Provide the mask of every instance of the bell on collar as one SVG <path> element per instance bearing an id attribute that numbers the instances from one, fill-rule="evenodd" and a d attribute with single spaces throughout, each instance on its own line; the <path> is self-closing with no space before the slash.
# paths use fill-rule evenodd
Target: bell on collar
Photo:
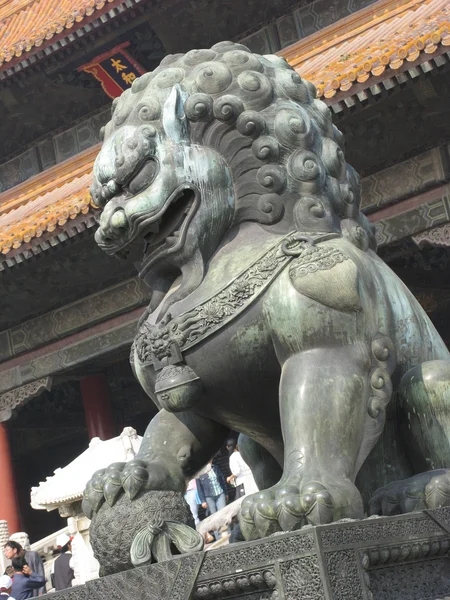
<path id="1" fill-rule="evenodd" d="M 170 365 L 163 368 L 158 374 L 155 385 L 155 390 L 158 400 L 163 408 L 170 412 L 178 412 L 191 409 L 200 399 L 203 389 L 203 383 L 193 370 L 188 365 Z"/>

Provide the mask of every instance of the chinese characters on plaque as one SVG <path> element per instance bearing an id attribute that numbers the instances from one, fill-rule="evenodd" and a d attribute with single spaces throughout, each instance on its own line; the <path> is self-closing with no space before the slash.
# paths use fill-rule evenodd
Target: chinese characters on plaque
<path id="1" fill-rule="evenodd" d="M 100 82 L 104 91 L 109 97 L 114 98 L 120 95 L 125 90 L 130 87 L 134 80 L 145 72 L 142 66 L 131 57 L 125 49 L 129 46 L 129 42 L 125 42 L 104 53 L 89 63 L 85 64 L 78 68 L 79 71 L 83 71 L 91 74 Z"/>

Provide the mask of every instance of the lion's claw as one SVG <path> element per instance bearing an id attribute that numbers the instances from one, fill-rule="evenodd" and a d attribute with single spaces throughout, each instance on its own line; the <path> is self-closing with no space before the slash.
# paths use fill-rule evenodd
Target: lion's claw
<path id="1" fill-rule="evenodd" d="M 144 462 L 142 465 L 142 461 L 131 461 L 124 470 L 122 476 L 122 483 L 123 489 L 129 498 L 131 500 L 135 498 L 140 491 L 146 487 L 149 479 L 149 474 Z"/>
<path id="2" fill-rule="evenodd" d="M 87 485 L 84 493 L 82 505 L 84 513 L 90 518 L 100 509 L 105 500 L 110 507 L 114 505 L 123 492 L 132 500 L 145 490 L 161 490 L 184 491 L 184 478 L 182 473 L 173 469 L 169 470 L 165 464 L 159 459 L 146 461 L 139 459 L 134 459 L 126 463 L 113 463 L 108 468 L 97 471 Z"/>
<path id="3" fill-rule="evenodd" d="M 104 477 L 103 491 L 106 502 L 111 506 L 113 506 L 120 494 L 122 490 L 122 481 L 121 470 L 125 463 L 114 463 L 107 468 L 105 472 Z"/>
<path id="4" fill-rule="evenodd" d="M 343 480 L 339 486 L 335 483 L 329 488 L 322 483 L 312 482 L 305 485 L 281 482 L 269 489 L 247 497 L 242 501 L 240 522 L 242 531 L 246 539 L 250 540 L 267 536 L 280 531 L 292 531 L 300 528 L 308 523 L 316 525 L 329 523 L 338 518 L 348 517 L 355 518 L 362 517 L 362 503 L 359 494 L 354 486 Z M 360 505 L 357 511 L 352 512 L 352 504 L 347 499 L 355 498 L 354 506 Z"/>
<path id="5" fill-rule="evenodd" d="M 246 539 L 255 539 L 266 536 L 279 531 L 279 527 L 276 516 L 273 510 L 271 503 L 266 499 L 261 497 L 262 493 L 249 496 L 243 501 L 241 508 L 241 528 L 244 523 Z"/>
<path id="6" fill-rule="evenodd" d="M 104 501 L 104 496 L 103 491 L 98 490 L 93 487 L 91 481 L 86 488 L 84 494 L 82 504 L 82 509 L 84 513 L 88 518 L 92 518 L 92 516 L 100 507 Z"/>
<path id="7" fill-rule="evenodd" d="M 302 495 L 300 499 L 301 506 L 308 521 L 315 523 L 328 523 L 333 520 L 334 512 L 334 504 L 333 499 L 329 491 L 320 483 L 312 483 L 302 489 Z"/>
<path id="8" fill-rule="evenodd" d="M 289 531 L 298 528 L 299 522 L 299 515 L 302 514 L 301 499 L 297 488 L 293 486 L 281 488 L 277 493 L 275 499 L 275 506 L 277 513 L 279 524 L 284 531 Z"/>
<path id="9" fill-rule="evenodd" d="M 436 473 L 427 485 L 425 489 L 425 499 L 427 507 L 431 509 L 450 505 L 450 471 L 445 470 L 443 473 L 439 474 Z"/>
<path id="10" fill-rule="evenodd" d="M 114 463 L 106 469 L 102 469 L 96 472 L 86 487 L 83 502 L 83 510 L 90 519 L 94 513 L 98 511 L 105 500 L 109 506 L 113 506 L 124 491 L 130 499 L 134 498 L 145 488 L 149 478 L 149 470 L 152 466 L 140 460 L 134 460 L 127 463 Z"/>
<path id="11" fill-rule="evenodd" d="M 103 489 L 103 480 L 106 469 L 101 469 L 97 471 L 96 471 L 93 476 L 92 475 L 91 482 L 92 488 L 96 490 L 97 491 L 102 491 Z"/>
<path id="12" fill-rule="evenodd" d="M 369 503 L 369 514 L 388 516 L 407 513 L 419 510 L 438 508 L 444 506 L 450 506 L 450 471 L 443 469 L 419 474 L 404 480 L 393 482 L 382 488 L 377 489 Z"/>

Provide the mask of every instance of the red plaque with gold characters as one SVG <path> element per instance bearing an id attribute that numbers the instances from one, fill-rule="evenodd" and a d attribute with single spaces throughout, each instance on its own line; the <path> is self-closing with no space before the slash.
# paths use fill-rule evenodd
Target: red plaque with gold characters
<path id="1" fill-rule="evenodd" d="M 100 55 L 90 62 L 79 67 L 77 71 L 83 71 L 91 74 L 100 82 L 104 91 L 109 97 L 114 98 L 120 95 L 125 90 L 130 87 L 133 81 L 138 77 L 146 72 L 141 65 L 130 56 L 126 49 L 130 44 L 130 42 L 125 42 Z"/>

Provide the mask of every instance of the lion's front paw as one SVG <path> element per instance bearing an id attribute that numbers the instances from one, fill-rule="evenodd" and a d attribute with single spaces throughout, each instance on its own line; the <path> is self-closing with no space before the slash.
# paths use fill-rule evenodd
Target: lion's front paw
<path id="1" fill-rule="evenodd" d="M 114 463 L 107 467 L 96 472 L 86 486 L 83 498 L 82 507 L 85 514 L 90 518 L 99 510 L 105 500 L 112 507 L 124 491 L 130 500 L 136 498 L 141 492 L 150 490 L 161 491 L 167 490 L 180 492 L 184 491 L 185 483 L 183 475 L 178 467 L 168 468 L 168 462 L 164 463 L 161 459 L 144 460 L 135 459 L 127 463 Z"/>
<path id="2" fill-rule="evenodd" d="M 436 508 L 444 506 L 450 506 L 450 470 L 443 469 L 422 473 L 401 481 L 397 481 L 377 490 L 369 502 L 369 514 L 388 516 L 407 513 L 419 510 Z"/>
<path id="3" fill-rule="evenodd" d="M 362 502 L 358 491 L 350 482 L 344 481 L 339 485 L 329 485 L 315 481 L 300 485 L 293 485 L 286 482 L 281 482 L 269 489 L 247 497 L 242 501 L 240 523 L 243 534 L 247 540 L 257 539 L 282 531 L 290 531 L 298 529 L 305 525 L 310 524 L 316 525 L 325 524 L 344 517 L 362 518 Z"/>

